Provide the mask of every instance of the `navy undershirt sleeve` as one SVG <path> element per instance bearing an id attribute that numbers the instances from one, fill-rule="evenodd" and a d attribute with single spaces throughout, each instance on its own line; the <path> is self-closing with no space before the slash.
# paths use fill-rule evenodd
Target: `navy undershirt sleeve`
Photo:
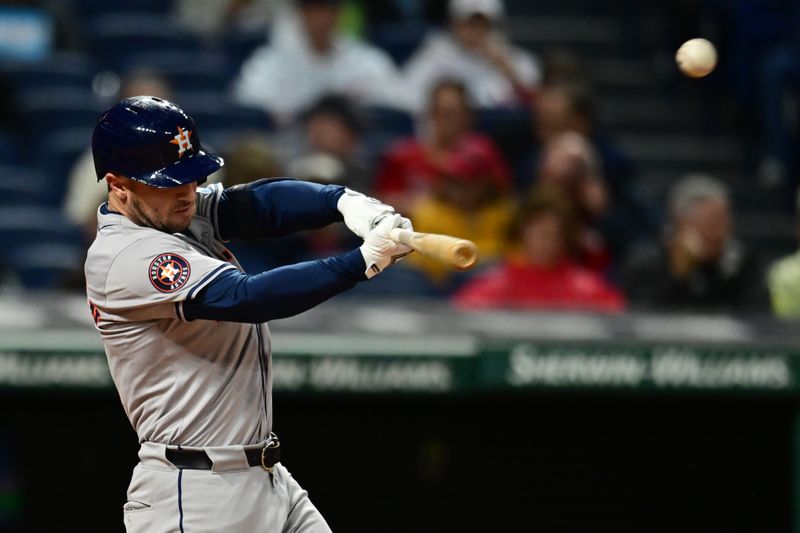
<path id="1" fill-rule="evenodd" d="M 200 319 L 250 323 L 259 323 L 292 316 L 301 313 L 354 286 L 358 281 L 365 280 L 365 262 L 360 250 L 356 250 L 329 258 L 281 267 L 255 275 L 248 275 L 232 269 L 221 274 L 193 298 L 183 303 L 183 315 L 188 320 Z"/>
<path id="2" fill-rule="evenodd" d="M 220 236 L 225 240 L 236 239 L 248 240 L 258 238 L 284 235 L 295 232 L 320 228 L 335 222 L 341 222 L 343 218 L 337 207 L 337 203 L 344 191 L 344 187 L 336 185 L 324 185 L 286 178 L 257 181 L 247 185 L 226 189 L 221 195 L 217 209 L 218 224 Z"/>

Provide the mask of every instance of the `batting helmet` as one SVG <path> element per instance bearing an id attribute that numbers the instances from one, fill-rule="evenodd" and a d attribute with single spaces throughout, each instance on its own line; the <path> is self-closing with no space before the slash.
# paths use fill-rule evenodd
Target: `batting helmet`
<path id="1" fill-rule="evenodd" d="M 175 104 L 159 98 L 148 96 L 138 96 L 122 100 L 103 113 L 94 129 L 92 140 L 92 152 L 98 181 L 102 180 L 106 173 L 118 174 L 157 188 L 171 188 L 194 182 L 203 182 L 207 176 L 220 168 L 224 163 L 222 158 L 204 149 L 200 141 L 194 120 Z"/>

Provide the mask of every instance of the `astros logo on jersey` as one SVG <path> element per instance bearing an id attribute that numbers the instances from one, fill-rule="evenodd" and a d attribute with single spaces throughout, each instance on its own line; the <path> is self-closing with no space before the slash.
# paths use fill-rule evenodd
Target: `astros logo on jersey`
<path id="1" fill-rule="evenodd" d="M 177 126 L 178 134 L 174 136 L 173 140 L 169 141 L 171 144 L 175 144 L 179 147 L 178 154 L 179 158 L 181 158 L 185 151 L 193 149 L 193 146 L 190 141 L 190 137 L 192 132 L 191 130 L 185 130 L 179 126 Z"/>
<path id="2" fill-rule="evenodd" d="M 166 293 L 177 291 L 186 284 L 190 275 L 190 266 L 187 260 L 178 255 L 165 253 L 158 256 L 151 262 L 149 269 L 149 277 L 152 284 L 158 291 Z"/>

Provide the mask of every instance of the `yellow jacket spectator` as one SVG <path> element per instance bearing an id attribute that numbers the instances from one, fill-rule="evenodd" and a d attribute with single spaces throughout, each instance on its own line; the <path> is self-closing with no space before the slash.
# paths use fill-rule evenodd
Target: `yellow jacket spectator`
<path id="1" fill-rule="evenodd" d="M 497 175 L 492 170 L 492 160 L 481 145 L 467 143 L 449 159 L 446 173 L 436 184 L 432 192 L 422 198 L 412 207 L 411 215 L 416 231 L 447 234 L 472 240 L 477 244 L 479 251 L 479 261 L 485 263 L 500 257 L 508 247 L 508 232 L 513 218 L 514 204 L 508 192 L 510 184 L 507 175 Z M 439 262 L 429 260 L 418 254 L 410 254 L 409 265 L 422 269 L 436 284 L 445 285 L 450 279 L 450 271 Z"/>

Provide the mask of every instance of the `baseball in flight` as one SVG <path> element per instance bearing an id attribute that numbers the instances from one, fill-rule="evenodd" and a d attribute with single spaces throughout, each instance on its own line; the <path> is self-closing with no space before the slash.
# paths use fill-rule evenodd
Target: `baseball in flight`
<path id="1" fill-rule="evenodd" d="M 682 73 L 689 77 L 696 78 L 701 78 L 707 75 L 713 71 L 717 63 L 717 54 L 716 49 L 712 43 L 706 39 L 700 38 L 694 38 L 685 42 L 678 50 L 675 57 L 677 64 Z"/>

